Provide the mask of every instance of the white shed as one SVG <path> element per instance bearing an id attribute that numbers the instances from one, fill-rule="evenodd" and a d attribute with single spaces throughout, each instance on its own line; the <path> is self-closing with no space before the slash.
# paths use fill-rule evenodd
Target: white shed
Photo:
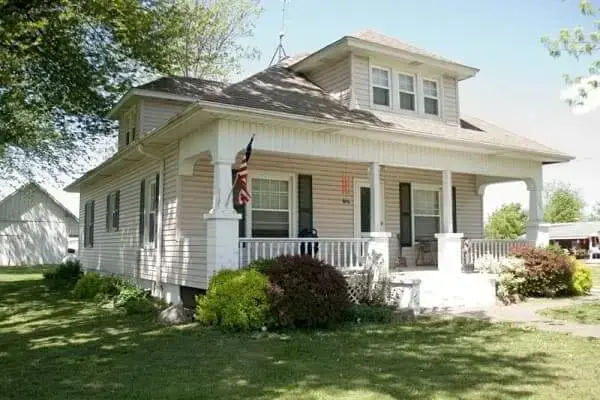
<path id="1" fill-rule="evenodd" d="M 0 266 L 42 264 L 60 262 L 67 253 L 70 243 L 76 242 L 78 234 L 78 219 L 74 214 L 39 185 L 35 183 L 30 183 L 23 186 L 5 198 L 0 203 Z"/>

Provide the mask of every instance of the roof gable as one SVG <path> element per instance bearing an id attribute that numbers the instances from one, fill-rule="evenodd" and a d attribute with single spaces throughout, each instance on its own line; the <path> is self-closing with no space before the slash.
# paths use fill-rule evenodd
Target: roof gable
<path id="1" fill-rule="evenodd" d="M 72 211 L 59 201 L 40 185 L 34 182 L 29 183 L 25 184 L 1 200 L 0 201 L 0 208 L 1 208 L 8 203 L 16 196 L 21 193 L 31 190 L 35 191 L 39 193 L 50 202 L 57 206 L 57 207 L 63 211 L 65 216 L 72 219 L 76 222 L 78 222 L 78 218 Z"/>

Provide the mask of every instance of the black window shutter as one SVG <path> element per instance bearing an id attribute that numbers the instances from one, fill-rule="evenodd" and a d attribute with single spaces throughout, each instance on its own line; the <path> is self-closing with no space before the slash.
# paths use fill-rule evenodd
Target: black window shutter
<path id="1" fill-rule="evenodd" d="M 120 190 L 117 190 L 115 196 L 115 206 L 114 204 L 115 210 L 113 223 L 114 229 L 119 230 L 120 210 Z"/>
<path id="2" fill-rule="evenodd" d="M 95 211 L 95 201 L 92 201 L 91 204 L 90 221 L 91 219 L 90 238 L 89 243 L 90 247 L 93 247 L 94 239 L 94 229 L 95 223 L 94 225 Z"/>
<path id="3" fill-rule="evenodd" d="M 140 186 L 139 219 L 139 242 L 140 246 L 142 246 L 144 242 L 144 226 L 145 220 L 144 222 L 145 196 L 145 180 L 140 181 Z"/>
<path id="4" fill-rule="evenodd" d="M 306 230 L 313 230 L 313 209 L 312 186 L 312 175 L 299 175 L 298 178 L 298 224 L 299 232 Z"/>
<path id="5" fill-rule="evenodd" d="M 400 182 L 399 187 L 400 211 L 400 243 L 402 247 L 412 247 L 412 217 L 411 194 L 411 183 Z"/>
<path id="6" fill-rule="evenodd" d="M 155 185 L 156 185 L 155 189 L 154 208 L 153 207 L 155 223 L 154 224 L 154 244 L 156 247 L 157 239 L 157 232 L 158 224 L 162 222 L 158 220 L 158 213 L 160 194 L 160 174 L 156 174 L 155 181 Z"/>
<path id="7" fill-rule="evenodd" d="M 88 229 L 89 223 L 89 204 L 87 201 L 84 206 L 84 247 L 88 247 L 89 237 Z"/>
<path id="8" fill-rule="evenodd" d="M 111 213 L 110 206 L 110 195 L 109 193 L 106 197 L 106 231 L 109 232 L 111 227 L 110 220 L 111 220 L 110 213 Z"/>
<path id="9" fill-rule="evenodd" d="M 456 193 L 456 188 L 454 185 L 452 188 L 452 213 L 453 229 L 453 233 L 457 233 L 458 232 L 457 225 L 457 214 Z"/>
<path id="10" fill-rule="evenodd" d="M 239 220 L 238 233 L 239 237 L 246 237 L 246 226 L 245 222 L 246 216 L 246 209 L 245 205 L 241 204 L 237 204 L 237 200 L 239 192 L 239 185 L 236 184 L 233 189 L 232 194 L 232 199 L 235 211 L 243 217 Z M 232 169 L 232 182 L 235 183 L 236 174 L 238 170 Z"/>

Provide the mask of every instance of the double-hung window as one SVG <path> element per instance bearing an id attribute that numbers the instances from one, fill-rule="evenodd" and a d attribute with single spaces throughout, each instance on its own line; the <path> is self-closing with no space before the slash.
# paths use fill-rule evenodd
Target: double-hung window
<path id="1" fill-rule="evenodd" d="M 88 248 L 93 247 L 94 237 L 94 215 L 95 201 L 92 200 L 85 203 L 84 214 L 84 247 Z"/>
<path id="2" fill-rule="evenodd" d="M 156 242 L 158 218 L 159 198 L 159 173 L 154 176 L 148 177 L 140 182 L 140 199 L 139 222 L 139 230 L 140 246 L 154 246 Z"/>
<path id="3" fill-rule="evenodd" d="M 251 227 L 252 237 L 289 237 L 290 233 L 291 210 L 291 195 L 290 197 L 291 185 L 289 179 L 253 178 L 251 184 L 252 195 L 251 208 Z"/>
<path id="4" fill-rule="evenodd" d="M 119 231 L 120 198 L 120 191 L 118 190 L 112 192 L 107 195 L 106 202 L 106 231 L 110 232 Z"/>
<path id="5" fill-rule="evenodd" d="M 425 113 L 431 115 L 439 115 L 439 97 L 438 82 L 434 80 L 427 79 L 423 79 L 424 110 Z"/>
<path id="6" fill-rule="evenodd" d="M 125 139 L 125 144 L 128 145 L 135 141 L 136 137 L 137 117 L 137 110 L 134 106 L 126 112 L 122 121 L 125 125 L 124 133 Z"/>
<path id="7" fill-rule="evenodd" d="M 433 239 L 435 234 L 440 232 L 441 214 L 441 203 L 440 190 L 437 188 L 421 187 L 413 187 L 413 204 L 414 210 L 413 214 L 414 234 L 415 241 L 425 240 L 429 240 Z"/>
<path id="8" fill-rule="evenodd" d="M 390 70 L 376 67 L 371 67 L 372 93 L 372 101 L 374 105 L 389 107 L 390 105 L 390 90 L 391 86 L 390 75 Z"/>
<path id="9" fill-rule="evenodd" d="M 398 76 L 399 104 L 401 110 L 416 111 L 416 104 L 415 100 L 416 94 L 415 79 L 413 75 L 411 75 L 400 73 Z"/>

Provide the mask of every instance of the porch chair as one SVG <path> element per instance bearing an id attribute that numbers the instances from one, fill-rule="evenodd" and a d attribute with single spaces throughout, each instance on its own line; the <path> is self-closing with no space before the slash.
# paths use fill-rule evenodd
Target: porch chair
<path id="1" fill-rule="evenodd" d="M 434 239 L 423 239 L 416 244 L 417 248 L 416 265 L 419 266 L 433 266 L 437 265 L 437 241 Z"/>

